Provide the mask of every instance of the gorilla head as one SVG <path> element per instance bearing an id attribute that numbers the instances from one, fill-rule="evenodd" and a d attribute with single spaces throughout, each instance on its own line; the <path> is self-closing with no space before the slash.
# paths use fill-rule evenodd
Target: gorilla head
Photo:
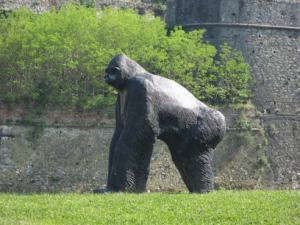
<path id="1" fill-rule="evenodd" d="M 129 78 L 145 72 L 145 71 L 140 65 L 123 54 L 119 54 L 113 58 L 107 67 L 105 71 L 105 82 L 112 86 L 118 90 L 120 90 L 124 89 Z"/>

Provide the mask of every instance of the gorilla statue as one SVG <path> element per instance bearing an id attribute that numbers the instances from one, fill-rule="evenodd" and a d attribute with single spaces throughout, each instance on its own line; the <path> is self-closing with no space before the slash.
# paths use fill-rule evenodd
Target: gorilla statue
<path id="1" fill-rule="evenodd" d="M 166 78 L 149 73 L 137 63 L 125 55 L 121 54 L 114 57 L 109 64 L 105 72 L 105 82 L 115 88 L 118 92 L 116 104 L 116 126 L 110 147 L 107 189 L 103 192 L 114 192 L 118 191 L 135 192 L 141 192 L 145 191 L 149 170 L 149 165 L 154 143 L 156 138 L 160 139 L 166 143 L 171 153 L 172 159 L 180 173 L 183 180 L 190 192 L 207 192 L 213 189 L 212 156 L 212 151 L 221 140 L 225 133 L 225 118 L 220 112 L 210 108 L 206 105 L 198 100 L 186 89 L 174 81 Z"/>

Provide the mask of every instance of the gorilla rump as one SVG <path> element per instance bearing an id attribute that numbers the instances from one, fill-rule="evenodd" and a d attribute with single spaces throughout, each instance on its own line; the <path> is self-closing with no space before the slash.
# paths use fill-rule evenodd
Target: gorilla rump
<path id="1" fill-rule="evenodd" d="M 110 146 L 107 191 L 117 191 L 140 192 L 145 191 L 149 170 L 149 165 L 154 143 L 156 138 L 160 139 L 166 143 L 171 153 L 172 159 L 180 173 L 183 180 L 190 192 L 206 192 L 213 189 L 213 177 L 211 164 L 212 156 L 212 151 L 224 136 L 225 132 L 225 118 L 220 112 L 210 108 L 206 105 L 198 100 L 186 89 L 174 81 L 166 78 L 151 74 L 134 61 L 129 58 L 126 55 L 122 54 L 114 57 L 109 64 L 106 70 L 105 81 L 112 86 L 118 91 L 116 106 L 116 128 Z"/>

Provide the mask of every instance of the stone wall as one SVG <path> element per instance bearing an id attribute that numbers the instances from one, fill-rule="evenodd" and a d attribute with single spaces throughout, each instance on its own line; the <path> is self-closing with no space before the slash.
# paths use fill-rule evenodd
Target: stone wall
<path id="1" fill-rule="evenodd" d="M 52 110 L 37 115 L 32 112 L 16 109 L 12 110 L 4 107 L 0 107 L 0 191 L 32 192 L 85 191 L 91 191 L 96 188 L 105 186 L 106 181 L 109 144 L 114 130 L 113 110 L 107 110 L 97 113 L 86 113 L 64 112 Z M 216 177 L 215 182 L 217 188 L 247 188 L 278 187 L 273 178 L 273 172 L 268 163 L 263 161 L 267 157 L 265 148 L 266 144 L 264 131 L 260 128 L 261 116 L 251 107 L 247 110 L 237 111 L 223 110 L 227 118 L 228 130 L 224 140 L 215 151 L 214 168 Z M 151 160 L 150 173 L 147 189 L 153 191 L 187 191 L 172 161 L 167 147 L 163 142 L 157 141 Z M 251 122 L 252 129 L 245 129 L 240 126 Z M 234 125 L 238 122 L 239 126 Z"/>
<path id="2" fill-rule="evenodd" d="M 97 8 L 102 8 L 108 6 L 119 8 L 129 8 L 134 9 L 141 14 L 145 14 L 147 12 L 153 12 L 157 16 L 164 18 L 166 8 L 162 5 L 158 4 L 154 4 L 152 0 L 0 0 L 0 10 L 9 11 L 17 9 L 23 7 L 29 8 L 36 12 L 40 13 L 49 10 L 53 7 L 59 9 L 63 4 L 68 3 L 77 3 L 88 6 L 94 6 Z"/>
<path id="3" fill-rule="evenodd" d="M 190 0 L 171 0 L 168 12 L 168 21 L 170 25 L 183 25 L 194 23 L 200 23 L 198 26 L 186 26 L 187 29 L 203 28 L 207 29 L 207 39 L 218 45 L 226 42 L 242 52 L 247 62 L 251 65 L 255 81 L 253 102 L 262 115 L 261 123 L 266 133 L 268 140 L 267 152 L 268 160 L 274 175 L 274 181 L 283 185 L 300 182 L 300 133 L 299 129 L 300 123 L 300 1 L 294 0 L 216 0 L 212 1 Z M 259 25 L 270 25 L 265 27 Z M 206 25 L 201 23 L 211 23 Z"/>
<path id="4" fill-rule="evenodd" d="M 19 108 L 11 110 L 2 106 L 0 112 L 0 191 L 27 192 L 50 192 L 91 191 L 100 187 L 105 187 L 107 175 L 108 157 L 108 151 L 110 142 L 114 129 L 114 119 L 113 110 L 110 109 L 103 112 L 93 113 L 86 113 L 64 112 L 52 110 L 37 115 L 32 112 L 24 111 Z M 157 142 L 151 160 L 151 170 L 147 189 L 155 191 L 164 190 L 186 190 L 177 170 L 171 160 L 170 155 L 165 144 L 161 142 Z"/>
<path id="5" fill-rule="evenodd" d="M 53 127 L 46 127 L 42 128 L 33 126 L 12 126 L 0 125 L 0 131 L 4 134 L 13 135 L 13 137 L 2 137 L 0 143 L 0 191 L 27 192 L 88 192 L 100 187 L 104 188 L 106 184 L 108 160 L 108 151 L 109 145 L 113 132 L 113 128 Z M 151 171 L 148 183 L 147 189 L 152 191 L 169 190 L 185 190 L 185 188 L 165 146 L 162 142 L 158 142 L 155 147 L 152 157 L 151 164 Z"/>

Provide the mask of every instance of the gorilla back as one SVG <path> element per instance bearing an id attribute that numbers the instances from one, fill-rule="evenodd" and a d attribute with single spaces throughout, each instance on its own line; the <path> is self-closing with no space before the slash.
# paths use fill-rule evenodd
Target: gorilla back
<path id="1" fill-rule="evenodd" d="M 125 55 L 121 54 L 114 57 L 109 64 L 106 70 L 105 81 L 118 90 L 118 95 L 116 105 L 116 128 L 110 146 L 107 191 L 118 191 L 141 192 L 145 191 L 149 170 L 149 165 L 153 147 L 156 138 L 163 140 L 169 147 L 173 161 L 180 173 L 182 178 L 190 192 L 206 192 L 213 189 L 213 177 L 211 165 L 212 155 L 212 151 L 221 140 L 225 133 L 225 118 L 221 113 L 209 107 L 197 99 L 186 89 L 174 81 L 155 75 L 151 74 L 145 70 L 138 64 Z"/>

